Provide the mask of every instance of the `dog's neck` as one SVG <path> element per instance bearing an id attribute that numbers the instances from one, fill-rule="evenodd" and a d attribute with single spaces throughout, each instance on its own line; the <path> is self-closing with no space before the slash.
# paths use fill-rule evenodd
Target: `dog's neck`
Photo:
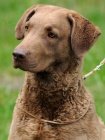
<path id="1" fill-rule="evenodd" d="M 26 81 L 27 81 L 26 83 L 31 87 L 38 87 L 38 88 L 47 92 L 48 90 L 48 92 L 63 91 L 72 90 L 70 91 L 77 90 L 78 90 L 78 86 L 82 81 L 81 68 L 82 70 L 82 61 L 81 63 L 79 59 L 78 61 L 73 63 L 73 65 L 69 65 L 69 67 L 65 68 L 67 67 L 64 65 L 63 67 L 59 67 L 55 69 L 52 69 L 49 71 L 40 72 L 35 74 L 33 73 L 27 72 L 26 77 L 27 77 Z M 66 68 L 66 70 L 64 69 Z"/>
<path id="2" fill-rule="evenodd" d="M 35 108 L 37 107 L 39 112 L 41 111 L 40 117 L 44 118 L 44 119 L 60 121 L 64 119 L 70 122 L 75 121 L 79 119 L 87 112 L 89 105 L 88 94 L 84 94 L 86 93 L 86 90 L 84 86 L 83 85 L 83 81 L 81 73 L 82 65 L 82 61 L 80 64 L 80 62 L 74 67 L 69 67 L 69 69 L 67 71 L 63 72 L 57 70 L 50 73 L 47 72 L 35 74 L 33 73 L 27 73 L 26 76 L 26 81 L 24 86 L 23 87 L 22 92 L 24 97 L 24 101 L 22 101 L 25 106 L 23 108 L 28 111 L 32 114 L 36 114 L 38 115 Z M 65 118 L 64 115 L 65 117 L 64 112 L 69 115 Z M 79 110 L 78 112 L 79 108 L 83 109 L 80 112 Z M 21 102 L 20 98 L 17 102 Z M 70 109 L 68 110 L 69 107 L 70 108 L 72 108 L 72 110 Z M 68 106 L 68 108 L 67 108 L 65 107 Z M 57 115 L 59 114 L 60 116 Z"/>

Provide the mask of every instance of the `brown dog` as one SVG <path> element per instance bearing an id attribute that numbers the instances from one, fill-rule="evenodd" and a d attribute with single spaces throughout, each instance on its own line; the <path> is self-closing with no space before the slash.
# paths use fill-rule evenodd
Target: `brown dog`
<path id="1" fill-rule="evenodd" d="M 26 80 L 17 100 L 16 106 L 15 106 L 13 118 L 9 136 L 9 140 L 105 140 L 105 129 L 103 124 L 96 114 L 93 100 L 91 96 L 85 87 L 83 83 L 82 74 L 81 75 L 82 67 L 82 62 L 84 54 L 90 49 L 100 34 L 100 30 L 96 27 L 89 21 L 77 13 L 66 9 L 52 6 L 37 5 L 39 6 L 34 6 L 27 10 L 23 15 L 16 27 L 16 38 L 20 39 L 24 38 L 22 42 L 16 47 L 13 53 L 14 67 L 19 68 L 26 71 Z"/>

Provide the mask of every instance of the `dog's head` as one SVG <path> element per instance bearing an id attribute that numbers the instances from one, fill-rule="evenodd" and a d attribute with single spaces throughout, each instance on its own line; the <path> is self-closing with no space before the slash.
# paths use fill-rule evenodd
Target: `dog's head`
<path id="1" fill-rule="evenodd" d="M 15 68 L 19 68 L 26 71 L 34 72 L 38 72 L 46 70 L 49 67 L 54 65 L 59 66 L 59 65 L 68 63 L 70 58 L 71 52 L 75 55 L 75 58 L 77 58 L 81 59 L 84 55 L 92 46 L 100 34 L 100 30 L 96 27 L 88 20 L 83 17 L 77 13 L 73 11 L 62 8 L 61 8 L 54 6 L 50 6 L 38 5 L 32 7 L 25 12 L 18 23 L 16 27 L 16 38 L 20 40 L 20 39 L 24 39 L 23 40 L 15 49 L 13 53 L 14 65 Z"/>

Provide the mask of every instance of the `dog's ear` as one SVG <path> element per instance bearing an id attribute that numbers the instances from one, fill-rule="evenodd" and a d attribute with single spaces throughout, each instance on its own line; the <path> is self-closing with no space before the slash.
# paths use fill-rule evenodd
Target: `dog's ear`
<path id="1" fill-rule="evenodd" d="M 69 14 L 69 21 L 71 25 L 72 30 L 71 33 L 71 45 L 74 52 L 77 57 L 83 57 L 86 52 L 90 49 L 98 37 L 101 33 L 99 29 L 97 28 L 99 27 L 94 26 L 93 23 L 92 23 L 88 20 L 83 17 L 77 13 L 73 11 L 72 10 Z"/>
<path id="2" fill-rule="evenodd" d="M 19 41 L 20 40 L 24 38 L 25 24 L 26 22 L 30 20 L 30 19 L 35 13 L 35 12 L 38 7 L 43 6 L 41 5 L 36 5 L 38 6 L 33 6 L 25 11 L 21 18 L 17 24 L 15 28 L 16 37 Z"/>

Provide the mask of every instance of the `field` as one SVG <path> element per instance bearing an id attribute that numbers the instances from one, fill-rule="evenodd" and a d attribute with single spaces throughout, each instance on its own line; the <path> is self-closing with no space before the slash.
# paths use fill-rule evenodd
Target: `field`
<path id="1" fill-rule="evenodd" d="M 4 1 L 0 1 L 0 140 L 7 140 L 7 138 L 11 121 L 14 105 L 19 91 L 24 80 L 24 74 L 25 73 L 20 70 L 16 69 L 13 68 L 12 63 L 12 52 L 14 48 L 18 45 L 20 41 L 15 40 L 15 34 L 14 29 L 16 24 L 24 11 L 29 7 L 36 4 L 51 4 L 64 7 L 75 10 L 76 11 L 80 13 L 87 18 L 92 21 L 95 25 L 99 27 L 102 33 L 98 40 L 89 52 L 85 55 L 84 62 L 83 75 L 87 73 L 97 66 L 101 60 L 105 58 L 105 7 L 104 0 L 90 0 L 86 1 L 82 0 L 76 1 L 78 0 L 52 0 L 51 2 L 48 0 L 16 0 L 8 0 L 10 1 L 2 0 Z M 102 70 L 98 71 L 94 74 L 87 78 L 84 82 L 87 87 L 89 90 L 93 95 L 95 100 L 96 110 L 98 114 L 103 120 L 105 123 L 105 65 L 100 69 Z"/>

